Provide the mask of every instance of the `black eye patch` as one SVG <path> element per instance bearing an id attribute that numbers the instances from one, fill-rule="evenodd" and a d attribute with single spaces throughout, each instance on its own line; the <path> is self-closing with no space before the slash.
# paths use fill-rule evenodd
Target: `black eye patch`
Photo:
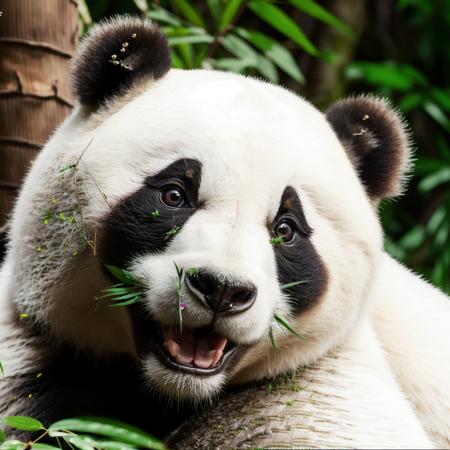
<path id="1" fill-rule="evenodd" d="M 106 218 L 102 228 L 103 232 L 100 238 L 99 251 L 104 263 L 124 267 L 134 256 L 163 251 L 198 207 L 198 192 L 200 184 L 202 167 L 199 161 L 191 159 L 181 159 L 174 162 L 155 175 L 147 178 L 140 189 L 121 201 Z M 187 201 L 179 208 L 168 207 L 162 200 L 162 192 L 175 186 L 183 191 Z"/>
<path id="2" fill-rule="evenodd" d="M 287 220 L 295 227 L 295 237 L 288 243 L 278 242 L 272 239 L 276 259 L 278 278 L 280 285 L 301 281 L 304 282 L 283 291 L 288 294 L 293 313 L 298 314 L 308 309 L 318 302 L 326 286 L 327 280 L 326 270 L 310 239 L 313 232 L 306 220 L 300 199 L 296 191 L 291 187 L 286 187 L 283 193 L 278 211 L 270 227 L 274 229 L 278 223 Z"/>

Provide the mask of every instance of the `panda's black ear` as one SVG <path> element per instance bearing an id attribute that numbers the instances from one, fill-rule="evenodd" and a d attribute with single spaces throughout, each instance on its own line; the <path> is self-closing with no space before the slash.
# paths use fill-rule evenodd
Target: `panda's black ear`
<path id="1" fill-rule="evenodd" d="M 387 100 L 370 96 L 360 96 L 340 101 L 331 106 L 326 115 L 327 119 L 341 142 L 354 166 L 370 198 L 376 201 L 389 197 L 393 197 L 401 193 L 404 181 L 410 165 L 411 152 L 409 135 L 406 124 L 402 120 L 398 113 L 393 109 Z"/>
<path id="2" fill-rule="evenodd" d="M 138 82 L 150 79 L 157 79 L 166 74 L 170 67 L 171 63 L 170 53 L 166 37 L 155 24 L 148 20 L 126 16 L 119 16 L 94 26 L 89 33 L 82 41 L 72 63 L 71 72 L 74 95 L 80 103 L 95 106 L 100 104 L 112 97 L 123 95 Z"/>

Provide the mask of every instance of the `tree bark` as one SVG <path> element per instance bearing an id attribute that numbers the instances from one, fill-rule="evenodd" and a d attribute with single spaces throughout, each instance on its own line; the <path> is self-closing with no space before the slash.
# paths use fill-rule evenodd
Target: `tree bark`
<path id="1" fill-rule="evenodd" d="M 59 123 L 65 118 L 72 108 L 72 100 L 68 76 L 68 68 L 70 59 L 78 40 L 78 25 L 77 2 L 73 0 L 0 0 L 0 173 L 0 226 L 6 222 L 22 180 L 31 162 Z"/>

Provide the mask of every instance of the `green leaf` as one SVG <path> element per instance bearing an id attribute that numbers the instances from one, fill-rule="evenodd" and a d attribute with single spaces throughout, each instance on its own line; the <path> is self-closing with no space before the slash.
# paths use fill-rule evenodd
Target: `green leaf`
<path id="1" fill-rule="evenodd" d="M 425 232 L 424 228 L 420 225 L 416 225 L 407 232 L 398 242 L 399 246 L 406 250 L 413 250 L 417 248 L 424 242 L 425 238 Z"/>
<path id="2" fill-rule="evenodd" d="M 160 7 L 154 6 L 152 10 L 147 12 L 147 16 L 159 23 L 165 23 L 170 24 L 176 27 L 178 27 L 182 25 L 180 18 L 166 10 Z"/>
<path id="3" fill-rule="evenodd" d="M 2 362 L 0 360 L 0 371 L 2 376 L 4 376 L 4 370 Z"/>
<path id="4" fill-rule="evenodd" d="M 441 107 L 449 112 L 450 112 L 450 91 L 449 89 L 445 90 L 440 88 L 433 88 L 432 91 L 432 96 Z"/>
<path id="5" fill-rule="evenodd" d="M 409 112 L 422 106 L 423 102 L 424 99 L 422 94 L 415 92 L 411 93 L 409 93 L 404 96 L 399 102 L 399 106 L 403 111 L 408 112 Z"/>
<path id="6" fill-rule="evenodd" d="M 0 444 L 4 442 L 6 440 L 6 436 L 4 431 L 0 429 Z"/>
<path id="7" fill-rule="evenodd" d="M 283 290 L 291 288 L 301 284 L 303 284 L 307 282 L 306 280 L 301 280 L 303 281 L 299 281 L 291 282 L 286 284 L 280 285 L 280 289 Z"/>
<path id="8" fill-rule="evenodd" d="M 45 450 L 61 450 L 60 447 L 57 447 L 50 445 L 42 443 L 35 443 L 32 445 L 32 449 Z"/>
<path id="9" fill-rule="evenodd" d="M 133 0 L 137 8 L 144 13 L 147 13 L 149 9 L 149 6 L 147 0 Z"/>
<path id="10" fill-rule="evenodd" d="M 88 433 L 97 435 L 106 436 L 127 444 L 135 445 L 139 448 L 145 448 L 159 450 L 165 449 L 165 447 L 159 440 L 137 428 L 121 422 L 110 419 L 100 418 L 81 417 L 79 418 L 65 419 L 52 424 L 49 428 L 50 437 L 54 431 L 59 431 L 68 430 L 74 432 Z"/>
<path id="11" fill-rule="evenodd" d="M 212 66 L 217 69 L 229 71 L 237 73 L 242 73 L 248 68 L 252 66 L 253 62 L 252 60 L 244 60 L 236 58 L 219 58 L 211 60 Z"/>
<path id="12" fill-rule="evenodd" d="M 34 418 L 23 416 L 7 416 L 1 419 L 2 423 L 12 428 L 27 431 L 36 431 L 45 429 L 42 423 Z"/>
<path id="13" fill-rule="evenodd" d="M 445 166 L 437 171 L 432 173 L 421 180 L 418 186 L 419 191 L 424 192 L 428 192 L 432 190 L 438 186 L 442 184 L 450 181 L 450 167 Z"/>
<path id="14" fill-rule="evenodd" d="M 114 301 L 127 300 L 133 298 L 139 297 L 139 294 L 136 292 L 130 292 L 130 293 L 118 296 L 113 298 Z"/>
<path id="15" fill-rule="evenodd" d="M 217 23 L 222 13 L 222 8 L 220 0 L 207 0 L 207 3 L 209 11 L 211 15 L 214 19 L 216 23 Z"/>
<path id="16" fill-rule="evenodd" d="M 444 128 L 449 131 L 450 131 L 450 121 L 442 110 L 437 104 L 430 101 L 426 101 L 424 104 L 424 109 L 428 114 L 431 117 L 439 124 Z"/>
<path id="17" fill-rule="evenodd" d="M 116 441 L 104 440 L 96 440 L 97 444 L 97 448 L 99 448 L 103 450 L 138 450 L 137 448 L 121 442 Z"/>
<path id="18" fill-rule="evenodd" d="M 77 448 L 81 450 L 94 450 L 99 447 L 96 441 L 90 437 L 88 436 L 80 436 L 74 435 L 70 436 L 64 436 L 64 440 Z"/>
<path id="19" fill-rule="evenodd" d="M 348 66 L 345 72 L 346 79 L 362 79 L 365 83 L 376 85 L 384 89 L 392 89 L 403 92 L 410 91 L 413 87 L 418 85 L 426 87 L 428 83 L 425 77 L 417 70 L 413 67 L 408 65 L 400 65 L 390 61 L 386 61 L 382 63 L 376 63 L 362 61 L 352 63 Z"/>
<path id="20" fill-rule="evenodd" d="M 81 18 L 84 24 L 88 26 L 92 24 L 92 18 L 90 14 L 89 9 L 87 5 L 85 0 L 80 0 L 78 3 L 78 11 Z"/>
<path id="21" fill-rule="evenodd" d="M 305 12 L 309 15 L 337 29 L 346 35 L 353 36 L 353 33 L 350 27 L 348 26 L 325 9 L 314 1 L 312 0 L 290 0 L 290 3 L 296 7 L 296 8 Z"/>
<path id="22" fill-rule="evenodd" d="M 105 265 L 106 269 L 117 279 L 123 283 L 127 285 L 133 286 L 137 284 L 136 280 L 135 280 L 133 275 L 128 271 L 124 269 L 122 269 L 112 265 Z"/>
<path id="23" fill-rule="evenodd" d="M 278 72 L 274 64 L 268 59 L 263 56 L 258 55 L 257 63 L 254 69 L 262 75 L 268 80 L 274 83 L 278 83 L 279 79 Z"/>
<path id="24" fill-rule="evenodd" d="M 183 61 L 179 56 L 177 52 L 173 49 L 172 48 L 171 53 L 172 67 L 182 69 L 186 68 L 185 67 L 185 65 Z"/>
<path id="25" fill-rule="evenodd" d="M 185 0 L 170 0 L 170 3 L 188 20 L 193 24 L 201 27 L 206 28 L 205 23 L 198 10 L 189 2 Z"/>
<path id="26" fill-rule="evenodd" d="M 236 35 L 230 34 L 223 38 L 222 44 L 229 52 L 238 57 L 239 61 L 246 62 L 243 64 L 243 68 L 252 67 L 263 75 L 269 80 L 275 83 L 278 82 L 278 74 L 274 65 L 266 58 L 257 52 L 242 39 Z"/>
<path id="27" fill-rule="evenodd" d="M 273 334 L 273 329 L 271 326 L 269 329 L 269 337 L 271 341 L 271 343 L 273 347 L 274 348 L 278 348 Z"/>
<path id="28" fill-rule="evenodd" d="M 428 233 L 433 234 L 435 234 L 443 223 L 447 213 L 446 207 L 442 206 L 435 211 L 428 221 L 426 226 Z"/>
<path id="29" fill-rule="evenodd" d="M 278 314 L 274 314 L 274 318 L 279 325 L 287 330 L 291 333 L 301 339 L 304 339 L 304 337 L 299 334 L 287 321 L 287 320 L 282 317 Z"/>
<path id="30" fill-rule="evenodd" d="M 184 36 L 168 37 L 168 42 L 170 46 L 173 46 L 183 44 L 190 44 L 209 43 L 213 42 L 214 38 L 211 36 L 206 34 L 204 35 L 196 35 Z"/>
<path id="31" fill-rule="evenodd" d="M 320 53 L 308 38 L 292 19 L 288 16 L 279 8 L 272 4 L 262 0 L 251 0 L 248 5 L 248 6 L 253 12 L 267 23 L 294 42 L 306 51 L 314 56 L 319 56 Z"/>
<path id="32" fill-rule="evenodd" d="M 243 2 L 242 0 L 228 0 L 219 21 L 219 32 L 222 32 L 228 27 L 235 17 L 237 13 Z"/>
<path id="33" fill-rule="evenodd" d="M 253 44 L 256 47 L 261 50 L 268 59 L 272 61 L 282 70 L 299 83 L 304 83 L 305 79 L 293 57 L 289 51 L 275 40 L 264 34 L 257 31 L 252 31 L 241 28 L 236 28 L 236 32 L 242 37 Z"/>
<path id="34" fill-rule="evenodd" d="M 229 34 L 223 38 L 222 44 L 224 48 L 234 55 L 240 59 L 245 60 L 251 65 L 257 64 L 258 58 L 257 53 L 247 44 L 241 39 L 235 35 Z"/>
<path id="35" fill-rule="evenodd" d="M 128 306 L 138 302 L 140 298 L 138 295 L 130 300 L 122 302 L 116 303 L 109 305 L 111 307 L 119 307 Z"/>
<path id="36" fill-rule="evenodd" d="M 3 442 L 0 446 L 0 450 L 22 450 L 26 447 L 26 443 L 16 440 L 10 440 Z"/>

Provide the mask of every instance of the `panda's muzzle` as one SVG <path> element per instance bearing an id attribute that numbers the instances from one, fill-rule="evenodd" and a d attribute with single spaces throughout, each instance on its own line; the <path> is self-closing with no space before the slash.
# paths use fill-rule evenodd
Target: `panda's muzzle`
<path id="1" fill-rule="evenodd" d="M 161 326 L 161 340 L 158 345 L 153 345 L 153 350 L 156 355 L 168 368 L 179 371 L 199 375 L 212 375 L 221 371 L 225 368 L 237 354 L 238 346 L 216 332 L 211 327 L 191 328 L 184 328 L 180 330 L 179 326 L 175 325 Z"/>

